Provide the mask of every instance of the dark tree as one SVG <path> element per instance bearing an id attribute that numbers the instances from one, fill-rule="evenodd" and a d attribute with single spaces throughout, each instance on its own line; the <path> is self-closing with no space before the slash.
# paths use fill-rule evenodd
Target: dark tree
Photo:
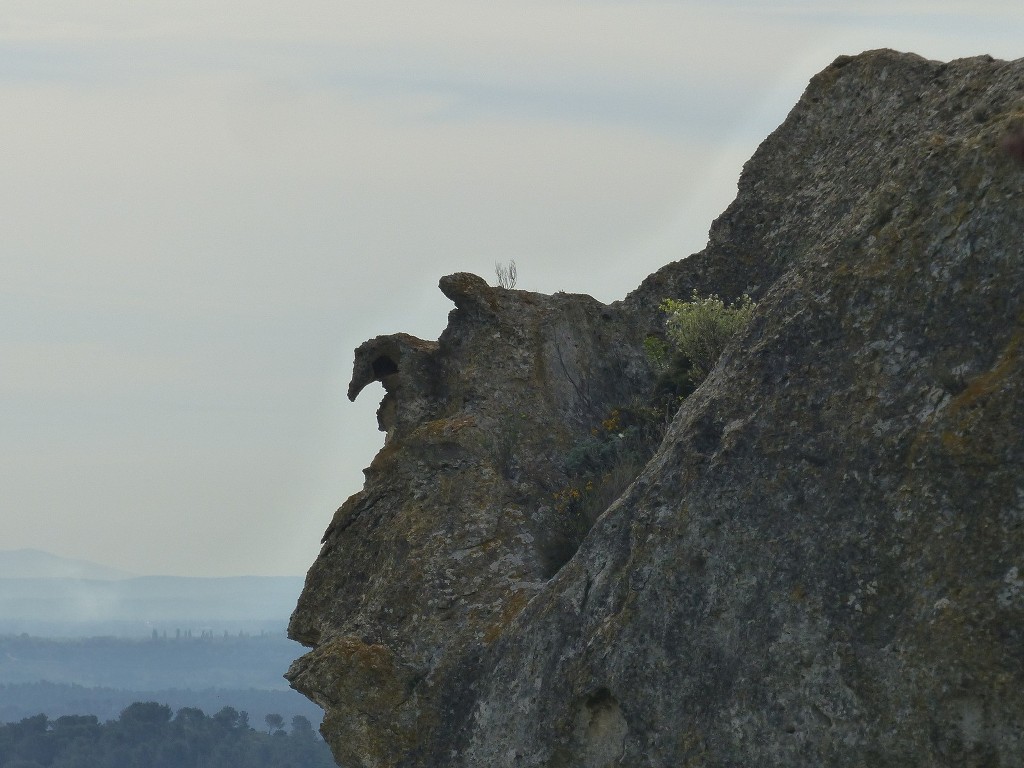
<path id="1" fill-rule="evenodd" d="M 271 733 L 283 729 L 284 725 L 284 719 L 280 714 L 274 713 L 270 713 L 265 716 L 265 722 L 268 727 L 268 732 Z"/>
<path id="2" fill-rule="evenodd" d="M 311 721 L 303 715 L 294 715 L 291 721 L 291 732 L 293 736 L 300 738 L 313 738 L 314 733 Z"/>
<path id="3" fill-rule="evenodd" d="M 121 713 L 120 722 L 124 724 L 135 724 L 159 726 L 171 721 L 172 711 L 168 705 L 151 702 L 137 702 L 130 705 Z"/>

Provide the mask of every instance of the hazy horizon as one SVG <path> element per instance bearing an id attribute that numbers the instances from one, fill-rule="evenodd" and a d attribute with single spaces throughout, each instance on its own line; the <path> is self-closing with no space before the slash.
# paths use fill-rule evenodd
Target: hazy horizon
<path id="1" fill-rule="evenodd" d="M 4 547 L 37 549 L 143 574 L 214 576 L 306 573 L 334 510 L 362 486 L 362 472 L 382 443 L 374 415 L 381 391 L 373 386 L 352 406 L 345 397 L 353 349 L 368 337 L 399 331 L 436 339 L 451 307 L 435 286 L 444 273 L 471 271 L 493 281 L 494 263 L 516 260 L 523 290 L 587 292 L 606 302 L 621 298 L 653 270 L 702 249 L 710 223 L 731 201 L 742 165 L 793 106 L 810 78 L 838 56 L 886 46 L 940 60 L 985 54 L 1011 59 L 1022 56 L 1020 2 L 794 2 L 771 6 L 750 2 L 526 2 L 501 6 L 465 2 L 344 4 L 322 2 L 131 3 L 124 0 L 11 1 L 0 25 L 0 95 L 11 118 L 0 124 L 3 222 L 5 248 L 0 325 L 0 485 L 4 490 Z"/>
<path id="2" fill-rule="evenodd" d="M 23 548 L 0 548 L 0 579 L 45 579 L 49 578 L 112 581 L 155 578 L 218 579 L 253 578 L 282 578 L 289 579 L 304 578 L 305 573 L 250 574 L 233 574 L 229 576 L 208 577 L 189 575 L 158 573 L 141 573 L 123 570 L 101 561 L 61 556 L 43 549 L 27 547 Z"/>

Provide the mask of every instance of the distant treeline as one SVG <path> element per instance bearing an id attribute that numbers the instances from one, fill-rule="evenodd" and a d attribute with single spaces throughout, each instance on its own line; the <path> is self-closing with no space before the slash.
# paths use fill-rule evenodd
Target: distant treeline
<path id="1" fill-rule="evenodd" d="M 282 715 L 288 723 L 296 715 L 304 717 L 317 729 L 323 716 L 321 709 L 295 691 L 244 690 L 212 689 L 123 690 L 110 688 L 85 687 L 66 683 L 38 682 L 30 683 L 0 685 L 0 722 L 15 722 L 43 712 L 53 721 L 64 715 L 94 715 L 101 721 L 116 719 L 123 710 L 135 701 L 155 701 L 167 705 L 174 711 L 184 708 L 198 708 L 208 712 L 216 712 L 227 706 L 249 713 L 253 723 L 260 724 L 268 714 L 276 713 Z"/>
<path id="2" fill-rule="evenodd" d="M 102 723 L 97 717 L 69 715 L 50 720 L 44 713 L 0 726 L 0 768 L 241 768 L 334 768 L 335 764 L 327 746 L 316 734 L 309 720 L 301 716 L 293 717 L 288 731 L 280 714 L 265 717 L 266 730 L 255 730 L 246 713 L 226 706 L 210 717 L 199 708 L 181 708 L 174 714 L 169 706 L 153 702 L 136 702 L 125 708 L 118 719 Z"/>
<path id="3" fill-rule="evenodd" d="M 0 636 L 17 636 L 26 634 L 34 637 L 55 638 L 116 637 L 134 640 L 150 638 L 155 630 L 159 636 L 170 639 L 177 635 L 198 637 L 206 635 L 240 635 L 257 636 L 263 634 L 283 635 L 288 622 L 287 617 L 263 620 L 230 621 L 224 620 L 212 621 L 180 618 L 161 622 L 134 620 L 72 621 L 23 619 L 0 613 Z"/>

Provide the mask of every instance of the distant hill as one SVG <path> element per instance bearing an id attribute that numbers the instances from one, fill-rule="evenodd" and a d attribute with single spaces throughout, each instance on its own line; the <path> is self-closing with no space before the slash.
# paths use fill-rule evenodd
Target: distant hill
<path id="1" fill-rule="evenodd" d="M 23 684 L 43 681 L 138 691 L 178 688 L 195 690 L 212 687 L 230 689 L 289 690 L 283 673 L 304 650 L 280 631 L 274 634 L 254 635 L 198 635 L 173 632 L 166 637 L 128 639 L 112 637 L 75 638 L 42 638 L 27 636 L 0 636 L 0 684 Z"/>
<path id="2" fill-rule="evenodd" d="M 15 721 L 42 712 L 53 718 L 66 714 L 92 714 L 104 719 L 114 718 L 133 701 L 158 701 L 174 707 L 199 707 L 212 714 L 227 705 L 249 712 L 258 728 L 265 714 L 303 715 L 317 725 L 321 717 L 320 709 L 289 688 L 282 676 L 303 648 L 285 637 L 285 627 L 303 585 L 302 577 L 267 577 L 197 578 L 137 575 L 85 561 L 62 558 L 36 550 L 0 550 L 0 721 Z"/>
<path id="3" fill-rule="evenodd" d="M 0 578 L 0 634 L 31 634 L 47 636 L 82 636 L 96 634 L 139 636 L 158 630 L 192 629 L 196 632 L 255 632 L 272 627 L 283 630 L 304 583 L 302 577 L 244 577 L 222 578 L 138 577 L 118 581 L 62 578 Z"/>
<path id="4" fill-rule="evenodd" d="M 49 578 L 116 580 L 131 578 L 138 574 L 83 560 L 65 558 L 35 549 L 18 549 L 14 550 L 0 550 L 0 579 Z"/>
<path id="5" fill-rule="evenodd" d="M 76 637 L 98 635 L 137 637 L 157 633 L 191 630 L 198 635 L 203 633 L 283 631 L 303 585 L 303 577 L 263 577 L 251 576 L 212 578 L 160 576 L 138 576 L 84 561 L 70 560 L 34 550 L 0 551 L 0 634 Z"/>

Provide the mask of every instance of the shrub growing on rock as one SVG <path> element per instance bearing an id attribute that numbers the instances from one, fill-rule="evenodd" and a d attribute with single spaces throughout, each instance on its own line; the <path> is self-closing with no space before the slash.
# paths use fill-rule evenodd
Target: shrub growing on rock
<path id="1" fill-rule="evenodd" d="M 750 297 L 745 294 L 732 304 L 727 304 L 715 294 L 702 298 L 695 289 L 690 300 L 665 299 L 660 307 L 666 314 L 666 336 L 674 351 L 689 363 L 689 379 L 696 385 L 710 373 L 729 340 L 748 323 L 756 306 Z"/>

